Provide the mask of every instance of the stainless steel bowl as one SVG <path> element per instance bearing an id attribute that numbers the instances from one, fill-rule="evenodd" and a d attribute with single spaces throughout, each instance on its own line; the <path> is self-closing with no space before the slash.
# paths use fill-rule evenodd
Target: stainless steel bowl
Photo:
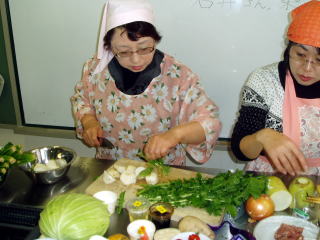
<path id="1" fill-rule="evenodd" d="M 31 163 L 27 163 L 19 166 L 35 183 L 51 184 L 56 182 L 65 176 L 71 165 L 73 161 L 75 161 L 77 154 L 71 149 L 66 147 L 58 146 L 48 146 L 29 150 L 36 155 L 36 161 Z M 53 169 L 52 170 L 36 171 L 34 169 L 37 163 L 48 165 L 49 160 L 57 160 L 61 161 L 62 158 L 67 162 L 64 166 Z"/>

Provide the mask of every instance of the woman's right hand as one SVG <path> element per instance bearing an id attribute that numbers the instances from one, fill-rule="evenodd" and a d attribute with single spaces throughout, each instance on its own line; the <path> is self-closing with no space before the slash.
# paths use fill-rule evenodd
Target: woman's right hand
<path id="1" fill-rule="evenodd" d="M 82 137 L 86 144 L 92 147 L 98 147 L 100 144 L 98 140 L 98 137 L 103 135 L 103 131 L 98 121 L 94 115 L 91 115 L 87 114 L 82 117 L 81 121 L 83 128 L 83 132 Z"/>
<path id="2" fill-rule="evenodd" d="M 262 146 L 263 150 L 268 157 L 269 161 L 271 161 L 276 170 L 284 174 L 288 173 L 291 175 L 299 174 L 307 170 L 307 163 L 305 158 L 303 154 L 296 144 L 292 140 L 282 133 L 281 133 L 269 128 L 266 128 L 261 130 L 256 133 L 256 139 Z"/>

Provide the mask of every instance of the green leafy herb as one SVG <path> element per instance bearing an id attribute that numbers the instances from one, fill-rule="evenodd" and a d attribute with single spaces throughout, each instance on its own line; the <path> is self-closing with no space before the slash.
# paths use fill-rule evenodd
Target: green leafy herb
<path id="1" fill-rule="evenodd" d="M 145 170 L 141 171 L 139 175 L 137 176 L 142 178 L 147 176 L 151 174 L 154 169 L 155 169 L 162 175 L 168 175 L 168 174 L 170 171 L 170 166 L 164 164 L 164 162 L 163 158 L 161 158 L 153 160 L 148 160 L 145 155 L 140 149 L 139 152 L 137 154 L 138 157 L 143 160 L 147 162 L 147 167 Z"/>
<path id="2" fill-rule="evenodd" d="M 196 177 L 188 179 L 180 179 L 154 185 L 142 185 L 143 188 L 138 191 L 138 196 L 144 196 L 152 203 L 161 201 L 171 203 L 173 206 L 178 207 L 192 206 L 205 209 L 210 214 L 221 215 L 224 210 L 234 216 L 236 215 L 238 207 L 251 196 L 260 196 L 261 194 L 266 192 L 267 180 L 266 176 L 255 176 L 250 173 L 245 173 L 242 171 L 238 170 L 235 172 L 231 172 L 221 173 L 214 177 L 210 178 L 204 178 L 199 172 Z"/>
<path id="3" fill-rule="evenodd" d="M 152 167 L 147 167 L 147 168 L 140 172 L 138 176 L 138 178 L 142 178 L 150 175 L 152 172 L 154 168 Z"/>
<path id="4" fill-rule="evenodd" d="M 119 214 L 121 214 L 123 207 L 124 209 L 125 195 L 125 191 L 124 191 L 120 193 L 117 203 L 116 212 Z"/>

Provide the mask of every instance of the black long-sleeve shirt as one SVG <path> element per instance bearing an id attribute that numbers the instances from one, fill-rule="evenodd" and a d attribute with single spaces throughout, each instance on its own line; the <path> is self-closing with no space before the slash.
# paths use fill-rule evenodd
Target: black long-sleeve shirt
<path id="1" fill-rule="evenodd" d="M 240 142 L 243 137 L 250 135 L 264 128 L 271 128 L 280 132 L 282 132 L 282 114 L 277 115 L 272 111 L 275 107 L 271 105 L 281 104 L 277 107 L 282 109 L 282 103 L 279 99 L 283 98 L 285 86 L 285 79 L 288 66 L 284 61 L 278 63 L 277 70 L 276 70 L 269 66 L 264 69 L 257 70 L 253 75 L 251 81 L 256 81 L 255 84 L 248 85 L 246 84 L 242 93 L 242 103 L 238 114 L 238 118 L 233 130 L 231 141 L 231 149 L 233 153 L 239 160 L 246 161 L 254 160 L 247 157 L 240 151 Z M 294 84 L 297 97 L 311 99 L 320 98 L 320 82 L 318 82 L 309 86 L 305 86 L 298 84 L 294 79 Z M 251 86 L 264 87 L 269 87 L 270 89 L 257 89 Z M 275 91 L 278 95 L 273 99 L 274 95 L 267 93 Z M 259 81 L 266 81 L 272 84 L 259 83 Z M 269 77 L 275 77 L 270 82 L 267 78 Z M 278 85 L 278 90 L 271 89 L 271 87 L 277 88 Z M 265 99 L 271 96 L 272 95 L 271 99 Z"/>

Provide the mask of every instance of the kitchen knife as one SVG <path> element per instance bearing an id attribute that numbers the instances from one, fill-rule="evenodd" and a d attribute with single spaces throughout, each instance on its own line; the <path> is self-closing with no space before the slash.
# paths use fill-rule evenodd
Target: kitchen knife
<path id="1" fill-rule="evenodd" d="M 102 137 L 98 137 L 99 143 L 100 143 L 100 147 L 104 147 L 110 149 L 114 148 L 114 145 L 106 138 Z"/>

